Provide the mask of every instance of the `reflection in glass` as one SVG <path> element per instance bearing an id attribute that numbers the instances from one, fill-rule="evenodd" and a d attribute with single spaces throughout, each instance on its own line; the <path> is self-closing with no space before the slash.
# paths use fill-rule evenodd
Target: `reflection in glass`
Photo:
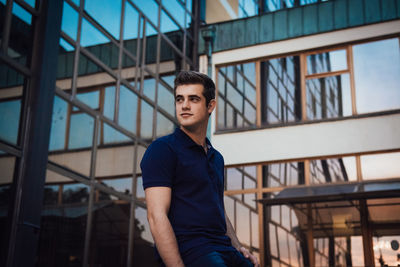
<path id="1" fill-rule="evenodd" d="M 62 188 L 58 185 L 53 185 L 49 183 L 45 183 L 47 184 L 44 187 L 44 205 L 55 205 L 59 204 L 60 200 L 60 188 Z"/>
<path id="2" fill-rule="evenodd" d="M 141 138 L 146 139 L 151 139 L 153 135 L 153 110 L 154 112 L 153 106 L 152 106 L 145 101 L 143 99 L 141 102 L 141 121 L 140 126 L 141 124 L 140 134 Z"/>
<path id="3" fill-rule="evenodd" d="M 64 0 L 63 8 L 62 23 L 61 28 L 64 33 L 65 33 L 74 40 L 76 40 L 77 36 L 78 26 L 78 18 L 79 16 L 77 11 L 73 8 L 65 1 Z"/>
<path id="4" fill-rule="evenodd" d="M 117 46 L 109 39 L 98 29 L 93 25 L 85 19 L 83 19 L 82 22 L 81 45 L 89 51 L 96 57 L 109 67 L 114 69 L 118 67 L 118 58 L 119 50 Z"/>
<path id="5" fill-rule="evenodd" d="M 360 236 L 352 236 L 351 239 L 351 259 L 353 266 L 364 266 L 364 257 L 363 248 L 362 237 Z"/>
<path id="6" fill-rule="evenodd" d="M 252 166 L 248 167 L 238 167 L 226 168 L 225 171 L 225 190 L 236 190 L 247 189 L 256 188 L 257 179 L 255 171 L 252 171 L 252 169 L 256 169 L 256 166 Z"/>
<path id="7" fill-rule="evenodd" d="M 9 40 L 9 45 L 7 49 L 7 54 L 19 63 L 26 65 L 30 62 L 27 60 L 31 54 L 33 33 L 32 28 L 33 19 L 31 14 L 21 6 L 13 1 L 12 8 L 12 15 L 11 26 Z"/>
<path id="8" fill-rule="evenodd" d="M 351 103 L 351 96 L 349 76 L 348 74 L 341 74 L 343 75 L 325 77 L 316 79 L 309 79 L 306 81 L 307 113 L 307 118 L 311 120 L 316 119 L 336 118 L 338 117 L 349 116 L 352 114 Z"/>
<path id="9" fill-rule="evenodd" d="M 285 163 L 278 163 L 266 165 L 263 166 L 263 187 L 278 187 L 292 185 L 297 185 L 304 184 L 304 162 L 287 162 Z"/>
<path id="10" fill-rule="evenodd" d="M 94 118 L 85 113 L 79 112 L 70 114 L 70 120 L 69 137 L 68 146 L 70 149 L 85 148 L 91 147 L 92 145 L 94 126 Z"/>
<path id="11" fill-rule="evenodd" d="M 132 177 L 124 177 L 126 178 L 112 179 L 105 179 L 99 180 L 99 183 L 103 184 L 112 189 L 116 191 L 121 192 L 125 194 L 131 194 L 132 186 Z"/>
<path id="12" fill-rule="evenodd" d="M 57 65 L 57 78 L 56 85 L 61 89 L 70 89 L 71 85 L 71 80 L 70 80 L 73 74 L 74 53 L 75 47 L 73 46 L 64 39 L 60 37 L 60 42 L 58 58 Z"/>
<path id="13" fill-rule="evenodd" d="M 265 207 L 264 211 L 267 215 L 267 220 L 265 223 L 265 230 L 267 233 L 267 238 L 269 245 L 269 251 L 266 252 L 270 257 L 272 261 L 271 264 L 274 262 L 292 266 L 303 266 L 303 254 L 301 244 L 305 244 L 305 236 L 300 231 L 297 216 L 292 207 L 275 205 L 273 206 Z M 272 197 L 272 194 L 267 194 L 271 197 Z"/>
<path id="14" fill-rule="evenodd" d="M 298 121 L 301 117 L 300 104 L 300 77 L 299 56 L 292 56 L 290 57 L 272 59 L 261 63 L 262 81 L 261 99 L 262 119 L 263 124 L 273 124 Z"/>
<path id="15" fill-rule="evenodd" d="M 258 233 L 259 224 L 258 217 L 258 210 L 256 205 L 252 206 L 247 204 L 244 200 L 248 198 L 247 196 L 248 194 L 242 194 L 238 195 L 233 195 L 225 196 L 224 199 L 225 206 L 229 220 L 230 220 L 238 238 L 244 246 L 252 252 L 259 253 L 260 246 L 259 245 L 259 238 L 254 238 L 254 234 Z M 255 194 L 250 194 L 252 197 L 256 195 Z"/>
<path id="16" fill-rule="evenodd" d="M 257 0 L 239 0 L 238 7 L 238 18 L 242 18 L 247 17 L 254 16 L 258 14 L 259 5 L 259 1 Z"/>
<path id="17" fill-rule="evenodd" d="M 399 253 L 398 249 L 394 249 L 392 246 L 392 242 L 396 243 L 397 241 L 397 245 L 400 241 L 400 235 L 385 235 L 383 236 L 374 236 L 373 239 L 373 248 L 375 255 L 375 266 L 398 266 L 400 260 L 399 257 Z"/>
<path id="18" fill-rule="evenodd" d="M 254 77 L 255 69 L 255 63 L 246 63 L 248 64 L 243 64 L 225 67 L 219 69 L 218 80 L 219 91 L 218 96 L 219 113 L 218 114 L 218 125 L 222 127 L 219 129 L 244 128 L 256 125 L 256 98 L 255 75 Z"/>
<path id="19" fill-rule="evenodd" d="M 0 139 L 8 142 L 13 144 L 17 144 L 20 117 L 21 107 L 21 99 L 13 97 L 14 98 L 5 98 L 1 99 L 1 94 L 3 89 L 0 89 Z"/>
<path id="20" fill-rule="evenodd" d="M 335 50 L 327 52 L 318 54 L 314 54 L 307 56 L 307 70 L 308 74 L 312 74 L 337 71 L 344 70 L 348 69 L 347 64 L 347 55 L 346 50 Z"/>
<path id="21" fill-rule="evenodd" d="M 379 179 L 392 178 L 396 178 L 400 177 L 400 164 L 399 166 L 400 158 L 400 152 L 396 152 L 394 153 L 386 153 L 370 155 L 364 155 L 360 157 L 361 162 L 361 166 L 362 176 L 364 180 Z"/>
<path id="22" fill-rule="evenodd" d="M 136 182 L 137 180 L 136 189 L 136 198 L 145 198 L 145 195 L 143 187 L 143 179 L 140 175 L 138 178 L 137 176 Z"/>
<path id="23" fill-rule="evenodd" d="M 99 91 L 92 91 L 88 92 L 79 92 L 76 97 L 77 97 L 78 100 L 81 101 L 87 105 L 91 108 L 97 110 L 99 109 L 100 95 Z M 73 110 L 75 111 L 76 108 L 74 106 Z"/>
<path id="24" fill-rule="evenodd" d="M 125 128 L 126 129 L 134 133 L 136 133 L 136 116 L 137 112 L 138 98 L 136 94 L 126 87 L 122 85 L 121 85 L 120 89 L 119 106 L 119 124 Z"/>
<path id="25" fill-rule="evenodd" d="M 132 1 L 144 14 L 153 24 L 157 26 L 158 24 L 158 4 L 153 0 L 141 1 L 143 0 L 132 0 Z"/>
<path id="26" fill-rule="evenodd" d="M 91 211 L 92 213 L 91 238 L 89 246 L 89 266 L 126 266 L 128 248 L 130 203 L 105 192 L 100 192 L 100 198 L 96 200 Z"/>
<path id="27" fill-rule="evenodd" d="M 174 122 L 173 122 L 159 112 L 157 112 L 156 134 L 157 137 L 159 137 L 172 133 L 174 130 L 175 126 Z"/>
<path id="28" fill-rule="evenodd" d="M 120 26 L 121 14 L 121 0 L 115 0 L 111 1 L 107 0 L 85 0 L 85 11 L 92 17 L 113 36 L 117 39 L 119 39 Z"/>
<path id="29" fill-rule="evenodd" d="M 134 235 L 134 245 L 135 249 L 133 251 L 133 266 L 144 266 L 155 267 L 160 265 L 155 261 L 154 252 L 154 243 L 153 239 L 151 235 L 150 228 L 147 219 L 147 213 L 145 209 L 139 206 L 136 206 L 135 213 L 135 217 L 134 228 L 135 226 Z"/>
<path id="30" fill-rule="evenodd" d="M 339 182 L 356 181 L 357 179 L 357 174 L 355 157 L 346 157 L 342 158 L 333 158 L 317 160 L 310 160 L 310 181 L 312 184 L 329 183 Z"/>
<path id="31" fill-rule="evenodd" d="M 41 220 L 41 227 L 36 262 L 36 266 L 78 266 L 82 265 L 86 226 L 88 210 L 89 188 L 87 185 L 76 183 L 67 177 L 57 174 L 58 180 L 70 182 L 67 184 L 59 184 L 62 189 L 62 197 L 55 202 L 55 189 L 57 184 L 48 184 L 49 180 L 56 180 L 55 176 L 53 172 L 48 172 L 46 179 L 46 188 L 51 189 L 50 193 L 44 195 L 44 203 Z"/>
<path id="32" fill-rule="evenodd" d="M 400 108 L 400 56 L 399 37 L 391 39 L 367 43 L 353 46 L 354 68 L 354 72 L 356 92 L 356 99 L 357 113 L 366 113 Z"/>
<path id="33" fill-rule="evenodd" d="M 72 106 L 68 107 L 69 111 L 66 111 L 67 107 L 67 103 L 55 96 L 54 104 L 49 149 L 49 160 L 85 175 L 89 176 L 90 166 L 91 150 L 94 126 L 94 118 L 79 110 L 75 111 L 72 111 Z M 64 150 L 64 153 L 50 152 L 55 150 Z M 74 151 L 67 151 L 71 149 L 78 149 Z"/>
<path id="34" fill-rule="evenodd" d="M 179 31 L 180 28 L 171 18 L 164 10 L 162 10 L 161 17 L 161 32 L 166 33 L 166 34 L 170 32 Z M 167 1 L 167 3 L 170 3 L 172 1 Z M 183 16 L 182 18 L 184 18 Z"/>
<path id="35" fill-rule="evenodd" d="M 96 178 L 106 177 L 111 178 L 119 178 L 132 176 L 134 160 L 134 151 L 133 140 L 127 136 L 111 127 L 111 126 L 103 122 L 104 128 L 104 143 L 98 147 L 97 151 L 96 166 Z"/>
<path id="36" fill-rule="evenodd" d="M 104 116 L 112 120 L 113 120 L 115 111 L 115 93 L 116 89 L 115 86 L 111 85 L 113 86 L 107 86 L 104 90 L 104 95 L 103 114 Z"/>
<path id="37" fill-rule="evenodd" d="M 63 150 L 65 147 L 66 129 L 68 117 L 68 103 L 63 100 L 57 96 L 54 97 L 53 109 L 51 129 L 50 136 L 49 151 L 59 150 Z"/>
<path id="38" fill-rule="evenodd" d="M 0 240 L 6 240 L 7 232 L 8 207 L 11 200 L 11 184 L 13 180 L 15 165 L 16 157 L 11 156 L 0 150 Z M 3 245 L 6 246 L 6 242 L 0 242 L 0 247 L 1 251 L 5 251 L 6 247 L 3 247 Z"/>
<path id="39" fill-rule="evenodd" d="M 155 101 L 155 91 L 156 83 L 155 78 L 149 75 L 149 76 L 146 77 L 143 82 L 143 93 L 152 100 Z"/>
<path id="40" fill-rule="evenodd" d="M 158 106 L 162 108 L 166 111 L 172 116 L 175 116 L 175 112 L 174 97 L 173 93 L 168 87 L 168 89 L 161 83 L 158 84 L 158 89 L 157 102 Z"/>
<path id="41" fill-rule="evenodd" d="M 126 0 L 125 7 L 125 11 L 124 30 L 123 39 L 126 40 L 134 40 L 138 38 L 138 33 L 139 17 L 139 13 L 136 8 L 135 8 L 127 1 Z M 134 55 L 136 53 L 136 49 L 135 51 Z"/>

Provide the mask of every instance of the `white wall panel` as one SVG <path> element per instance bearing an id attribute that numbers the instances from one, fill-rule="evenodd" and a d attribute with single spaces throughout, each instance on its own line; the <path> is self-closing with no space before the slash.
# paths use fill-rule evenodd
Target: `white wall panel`
<path id="1" fill-rule="evenodd" d="M 380 116 L 325 122 L 314 123 L 291 126 L 246 131 L 213 135 L 212 140 L 213 146 L 221 152 L 225 159 L 225 164 L 228 165 L 275 161 L 282 160 L 292 160 L 305 158 L 331 156 L 338 155 L 358 153 L 365 153 L 397 149 L 400 149 L 400 114 L 393 114 Z"/>

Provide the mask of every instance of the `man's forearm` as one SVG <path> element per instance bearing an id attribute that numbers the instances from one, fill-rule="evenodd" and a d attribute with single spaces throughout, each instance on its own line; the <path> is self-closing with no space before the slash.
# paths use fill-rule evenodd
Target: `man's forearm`
<path id="1" fill-rule="evenodd" d="M 149 218 L 149 222 L 151 231 L 158 251 L 164 263 L 167 267 L 172 266 L 170 267 L 180 266 L 178 267 L 185 266 L 180 255 L 175 235 L 169 220 L 167 216 L 161 215 L 157 217 Z"/>

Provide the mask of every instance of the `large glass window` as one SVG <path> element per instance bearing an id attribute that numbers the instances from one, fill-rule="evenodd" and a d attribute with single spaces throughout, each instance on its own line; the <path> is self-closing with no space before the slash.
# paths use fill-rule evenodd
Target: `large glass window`
<path id="1" fill-rule="evenodd" d="M 225 67 L 219 69 L 218 74 L 218 129 L 236 129 L 254 127 L 256 123 L 256 88 L 255 67 L 255 63 L 246 63 L 248 64 L 243 64 Z"/>
<path id="2" fill-rule="evenodd" d="M 395 38 L 342 46 L 335 48 L 307 52 L 296 55 L 254 61 L 250 63 L 225 66 L 218 68 L 217 83 L 218 90 L 217 121 L 217 130 L 239 129 L 290 124 L 302 121 L 311 121 L 350 117 L 368 113 L 387 111 L 393 111 L 397 112 L 400 108 L 400 82 L 398 73 L 400 73 L 400 38 Z M 246 88 L 252 88 L 251 95 L 242 92 L 250 92 Z M 259 97 L 259 102 L 252 96 Z M 242 81 L 250 81 L 249 85 Z"/>
<path id="3" fill-rule="evenodd" d="M 261 63 L 261 74 L 262 86 L 261 91 L 262 123 L 266 125 L 281 123 L 294 122 L 300 120 L 301 116 L 300 103 L 300 74 L 299 57 L 297 56 L 273 59 Z"/>
<path id="4" fill-rule="evenodd" d="M 353 46 L 354 68 L 354 74 L 356 90 L 356 104 L 358 113 L 366 113 L 400 108 L 400 47 L 400 42 L 399 38 L 390 39 L 367 43 Z"/>
<path id="5" fill-rule="evenodd" d="M 0 139 L 9 143 L 16 145 L 18 141 L 18 134 L 20 125 L 21 107 L 23 91 L 23 88 L 25 80 L 24 76 L 15 70 L 4 64 L 0 64 Z"/>

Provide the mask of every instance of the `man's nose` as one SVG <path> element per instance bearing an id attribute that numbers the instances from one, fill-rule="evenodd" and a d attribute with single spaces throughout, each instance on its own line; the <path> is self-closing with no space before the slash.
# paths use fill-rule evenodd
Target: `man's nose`
<path id="1" fill-rule="evenodd" d="M 187 110 L 190 109 L 190 104 L 188 99 L 186 99 L 183 101 L 182 108 L 183 109 Z"/>

